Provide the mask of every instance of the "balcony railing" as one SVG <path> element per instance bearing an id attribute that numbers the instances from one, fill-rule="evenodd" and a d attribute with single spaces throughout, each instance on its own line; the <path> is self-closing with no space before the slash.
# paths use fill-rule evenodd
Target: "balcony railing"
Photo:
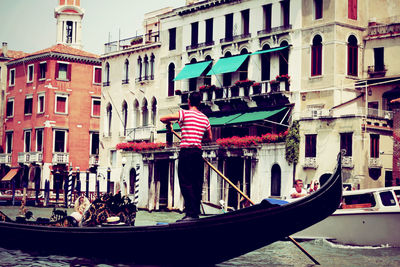
<path id="1" fill-rule="evenodd" d="M 41 162 L 43 158 L 43 154 L 44 153 L 35 151 L 36 152 L 19 152 L 18 155 L 18 163 L 26 164 L 38 162 Z"/>
<path id="2" fill-rule="evenodd" d="M 110 86 L 110 81 L 105 81 L 107 82 L 103 82 L 103 86 L 105 87 L 106 86 Z"/>
<path id="3" fill-rule="evenodd" d="M 391 34 L 398 33 L 400 32 L 400 23 L 391 23 L 393 24 L 378 25 L 374 26 L 370 26 L 368 29 L 368 35 L 371 36 L 375 36 Z"/>
<path id="4" fill-rule="evenodd" d="M 369 168 L 382 168 L 382 164 L 379 158 L 370 158 L 369 161 Z"/>
<path id="5" fill-rule="evenodd" d="M 65 164 L 69 163 L 69 153 L 59 152 L 54 152 L 53 155 L 52 163 L 55 164 Z"/>
<path id="6" fill-rule="evenodd" d="M 117 41 L 110 42 L 105 44 L 105 54 L 116 52 L 127 49 L 147 44 L 155 43 L 159 42 L 159 33 L 160 32 L 156 31 L 155 32 L 151 32 L 147 34 L 128 38 Z"/>
<path id="7" fill-rule="evenodd" d="M 316 157 L 305 157 L 304 164 L 303 163 L 303 168 L 308 168 L 317 169 L 318 165 L 317 164 Z"/>
<path id="8" fill-rule="evenodd" d="M 156 131 L 155 127 L 151 125 L 147 126 L 140 127 L 134 128 L 130 128 L 126 129 L 126 140 L 129 141 L 141 141 L 148 140 L 150 141 L 154 139 L 154 135 Z"/>
<path id="9" fill-rule="evenodd" d="M 89 165 L 98 165 L 99 160 L 99 156 L 98 155 L 92 154 L 91 156 L 90 154 L 89 161 Z"/>
<path id="10" fill-rule="evenodd" d="M 366 108 L 354 108 L 356 109 L 347 110 L 333 109 L 335 110 L 323 109 L 312 109 L 301 112 L 300 117 L 303 118 L 311 118 L 332 117 L 355 116 L 366 116 L 369 118 L 388 120 L 393 120 L 393 112 L 386 110 Z"/>
<path id="11" fill-rule="evenodd" d="M 123 81 L 122 79 L 122 84 L 129 84 L 129 79 L 124 79 Z"/>
<path id="12" fill-rule="evenodd" d="M 10 153 L 1 153 L 0 156 L 0 164 L 11 164 L 12 154 Z"/>
<path id="13" fill-rule="evenodd" d="M 247 34 L 242 34 L 234 36 L 231 36 L 220 39 L 220 43 L 225 43 L 241 40 L 249 38 L 251 38 L 251 33 L 245 33 Z"/>
<path id="14" fill-rule="evenodd" d="M 343 156 L 342 159 L 342 167 L 347 168 L 354 168 L 354 164 L 353 161 L 352 156 Z"/>
<path id="15" fill-rule="evenodd" d="M 385 65 L 376 65 L 372 66 L 368 66 L 368 73 L 371 78 L 376 77 L 384 77 L 386 73 L 387 69 L 386 69 Z"/>
<path id="16" fill-rule="evenodd" d="M 192 50 L 201 48 L 205 47 L 212 46 L 216 43 L 213 41 L 209 41 L 207 42 L 195 44 L 190 45 L 186 46 L 186 50 Z"/>

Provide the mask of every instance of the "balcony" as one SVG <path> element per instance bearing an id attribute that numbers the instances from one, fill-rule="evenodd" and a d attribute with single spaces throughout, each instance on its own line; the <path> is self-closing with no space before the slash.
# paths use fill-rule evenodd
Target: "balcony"
<path id="1" fill-rule="evenodd" d="M 305 157 L 303 167 L 304 169 L 308 168 L 313 169 L 317 169 L 318 165 L 317 164 L 316 157 Z"/>
<path id="2" fill-rule="evenodd" d="M 375 168 L 380 168 L 378 169 L 382 168 L 382 164 L 379 158 L 370 158 L 369 160 L 369 164 L 368 166 L 370 169 Z"/>
<path id="3" fill-rule="evenodd" d="M 220 39 L 220 43 L 227 43 L 241 41 L 251 38 L 251 33 L 245 33 L 247 34 L 242 34 L 234 36 L 230 36 Z"/>
<path id="4" fill-rule="evenodd" d="M 375 66 L 368 66 L 368 74 L 370 78 L 384 77 L 387 71 L 385 65 L 380 65 L 382 66 L 376 65 L 377 66 L 373 65 Z"/>
<path id="5" fill-rule="evenodd" d="M 11 164 L 12 154 L 10 153 L 1 153 L 0 156 L 0 164 Z"/>
<path id="6" fill-rule="evenodd" d="M 353 161 L 352 156 L 343 156 L 342 159 L 342 167 L 345 168 L 352 168 L 350 169 L 354 168 L 354 164 Z"/>
<path id="7" fill-rule="evenodd" d="M 133 128 L 126 129 L 126 141 L 150 141 L 154 140 L 154 136 L 156 131 L 156 129 L 154 126 L 150 125 L 151 126 L 145 126 L 141 127 Z"/>
<path id="8" fill-rule="evenodd" d="M 54 152 L 53 154 L 52 163 L 55 164 L 68 164 L 69 162 L 69 153 L 59 152 Z"/>
<path id="9" fill-rule="evenodd" d="M 186 50 L 193 50 L 207 47 L 212 46 L 216 43 L 213 41 L 209 41 L 207 42 L 201 43 L 189 45 L 190 46 L 186 46 Z"/>
<path id="10" fill-rule="evenodd" d="M 368 29 L 368 36 L 369 38 L 374 37 L 388 37 L 394 34 L 398 34 L 400 31 L 400 23 L 391 23 L 393 24 L 389 24 L 370 26 Z"/>
<path id="11" fill-rule="evenodd" d="M 18 163 L 27 164 L 34 163 L 38 163 L 42 161 L 43 159 L 43 154 L 42 152 L 38 152 L 34 151 L 36 152 L 19 152 L 18 155 Z"/>
<path id="12" fill-rule="evenodd" d="M 107 82 L 103 82 L 103 87 L 110 86 L 110 81 L 105 81 Z"/>
<path id="13" fill-rule="evenodd" d="M 90 155 L 89 160 L 89 165 L 94 166 L 94 165 L 98 165 L 99 161 L 99 155 L 95 154 L 91 154 L 93 155 Z"/>
<path id="14" fill-rule="evenodd" d="M 290 25 L 284 25 L 277 27 L 269 28 L 258 31 L 257 34 L 260 37 L 267 35 L 281 33 L 285 33 L 292 29 L 292 25 L 288 24 Z"/>

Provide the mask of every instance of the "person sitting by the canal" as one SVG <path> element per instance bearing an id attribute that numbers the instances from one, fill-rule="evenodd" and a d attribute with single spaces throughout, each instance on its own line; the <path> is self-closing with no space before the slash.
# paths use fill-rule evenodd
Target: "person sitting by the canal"
<path id="1" fill-rule="evenodd" d="M 78 223 L 81 223 L 83 216 L 83 215 L 89 207 L 90 206 L 90 202 L 86 197 L 82 196 L 81 196 L 77 198 L 74 204 L 74 209 L 75 211 L 70 215 L 74 218 L 75 218 Z"/>
<path id="2" fill-rule="evenodd" d="M 188 102 L 189 110 L 180 110 L 179 112 L 161 117 L 160 121 L 166 124 L 168 129 L 172 128 L 171 122 L 178 121 L 182 132 L 178 162 L 178 174 L 181 191 L 184 199 L 186 216 L 181 220 L 190 220 L 199 218 L 202 188 L 204 177 L 204 162 L 202 156 L 202 145 L 201 145 L 204 135 L 211 141 L 212 137 L 211 127 L 208 119 L 198 108 L 201 100 L 201 96 L 199 92 L 194 92 L 190 94 Z"/>
<path id="3" fill-rule="evenodd" d="M 300 179 L 296 179 L 298 180 L 295 180 L 294 188 L 292 188 L 290 192 L 290 196 L 292 199 L 297 198 L 303 197 L 307 195 L 307 191 L 303 188 L 303 181 Z"/>
<path id="4" fill-rule="evenodd" d="M 319 188 L 319 181 L 317 180 L 313 180 L 311 184 L 309 190 L 308 188 L 308 193 L 310 194 L 316 192 Z"/>

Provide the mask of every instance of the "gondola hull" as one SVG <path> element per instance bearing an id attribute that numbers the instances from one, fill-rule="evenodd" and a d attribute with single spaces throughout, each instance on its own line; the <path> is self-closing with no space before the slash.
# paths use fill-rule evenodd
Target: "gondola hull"
<path id="1" fill-rule="evenodd" d="M 250 207 L 219 215 L 202 218 L 198 220 L 150 226 L 62 227 L 46 226 L 9 222 L 0 222 L 0 245 L 13 248 L 33 250 L 49 254 L 63 254 L 86 257 L 91 256 L 132 262 L 138 264 L 183 264 L 187 263 L 214 264 L 234 258 L 272 243 L 308 227 L 324 219 L 333 213 L 340 203 L 342 190 L 341 167 L 339 159 L 335 172 L 323 187 L 315 193 L 300 200 L 281 206 L 273 206 L 266 201 Z"/>

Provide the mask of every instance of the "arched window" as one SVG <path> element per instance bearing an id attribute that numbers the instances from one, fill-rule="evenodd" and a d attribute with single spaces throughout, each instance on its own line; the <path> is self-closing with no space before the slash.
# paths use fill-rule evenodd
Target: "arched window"
<path id="1" fill-rule="evenodd" d="M 149 116 L 148 111 L 148 104 L 146 99 L 143 99 L 142 106 L 142 126 L 147 126 L 148 124 L 148 120 Z"/>
<path id="2" fill-rule="evenodd" d="M 280 51 L 279 56 L 279 75 L 283 75 L 288 74 L 288 70 L 289 54 L 289 49 L 284 49 Z M 285 41 L 283 41 L 280 46 L 282 47 L 287 46 L 288 46 L 288 43 Z"/>
<path id="3" fill-rule="evenodd" d="M 105 130 L 106 128 L 106 136 L 111 136 L 112 116 L 112 108 L 111 104 L 108 104 L 106 111 L 106 125 Z"/>
<path id="4" fill-rule="evenodd" d="M 150 79 L 153 80 L 154 80 L 154 64 L 155 58 L 154 54 L 151 54 L 150 61 Z"/>
<path id="5" fill-rule="evenodd" d="M 104 77 L 105 75 L 105 84 L 103 85 L 108 86 L 110 82 L 110 66 L 108 62 L 107 62 L 105 66 Z"/>
<path id="6" fill-rule="evenodd" d="M 156 124 L 157 108 L 157 102 L 156 98 L 153 97 L 151 107 L 151 122 L 154 127 Z"/>
<path id="7" fill-rule="evenodd" d="M 204 85 L 211 85 L 211 75 L 207 75 L 209 76 L 204 76 Z M 212 63 L 210 63 L 203 73 L 207 74 L 211 69 L 212 67 Z M 212 61 L 212 59 L 210 55 L 208 55 L 205 57 L 205 61 Z"/>
<path id="8" fill-rule="evenodd" d="M 261 80 L 264 81 L 270 80 L 270 53 L 262 53 L 261 56 Z M 269 50 L 270 48 L 271 47 L 267 44 L 263 46 L 262 50 Z"/>
<path id="9" fill-rule="evenodd" d="M 129 184 L 130 188 L 129 189 L 129 193 L 133 195 L 134 193 L 135 195 L 136 179 L 136 175 L 137 177 L 136 171 L 133 167 L 130 171 L 129 180 Z"/>
<path id="10" fill-rule="evenodd" d="M 312 49 L 311 54 L 311 76 L 317 76 L 322 75 L 322 39 L 320 35 L 316 35 L 313 39 Z"/>
<path id="11" fill-rule="evenodd" d="M 133 119 L 134 119 L 133 123 L 135 129 L 136 128 L 140 126 L 140 115 L 139 102 L 136 100 L 135 100 L 133 105 L 134 109 L 134 114 Z"/>
<path id="12" fill-rule="evenodd" d="M 137 81 L 141 81 L 142 79 L 142 60 L 140 56 L 139 55 L 137 62 Z"/>
<path id="13" fill-rule="evenodd" d="M 223 86 L 230 86 L 232 82 L 232 73 L 228 72 L 230 73 L 224 73 L 223 76 Z M 230 52 L 228 52 L 230 51 L 226 52 L 224 57 L 230 57 L 232 56 Z"/>
<path id="14" fill-rule="evenodd" d="M 174 92 L 175 88 L 174 89 L 175 82 L 174 84 L 175 72 L 175 65 L 172 63 L 170 63 L 168 67 L 168 96 L 174 96 Z"/>
<path id="15" fill-rule="evenodd" d="M 126 136 L 127 123 L 128 113 L 128 106 L 126 102 L 124 101 L 122 105 L 122 120 L 123 132 L 123 136 Z"/>
<path id="16" fill-rule="evenodd" d="M 281 194 L 281 169 L 279 165 L 278 164 L 274 164 L 272 167 L 271 172 L 271 196 L 280 196 Z"/>
<path id="17" fill-rule="evenodd" d="M 147 55 L 145 55 L 144 60 L 144 80 L 149 80 L 149 64 Z"/>
<path id="18" fill-rule="evenodd" d="M 248 67 L 249 57 L 247 57 L 245 61 L 242 64 L 239 69 L 239 80 L 246 80 L 248 77 Z M 243 55 L 248 54 L 247 48 L 246 50 L 245 48 L 241 50 L 240 54 Z"/>
<path id="19" fill-rule="evenodd" d="M 124 69 L 124 74 L 125 72 L 124 78 L 122 82 L 122 84 L 126 84 L 129 83 L 129 60 L 127 59 L 125 60 Z"/>
<path id="20" fill-rule="evenodd" d="M 357 38 L 353 35 L 351 35 L 348 39 L 348 72 L 347 74 L 351 76 L 358 76 L 358 45 Z"/>
<path id="21" fill-rule="evenodd" d="M 194 78 L 190 78 L 189 81 L 189 91 L 195 91 L 197 86 L 197 79 L 196 77 Z M 190 62 L 190 64 L 198 63 L 197 62 L 197 61 L 194 57 Z"/>

